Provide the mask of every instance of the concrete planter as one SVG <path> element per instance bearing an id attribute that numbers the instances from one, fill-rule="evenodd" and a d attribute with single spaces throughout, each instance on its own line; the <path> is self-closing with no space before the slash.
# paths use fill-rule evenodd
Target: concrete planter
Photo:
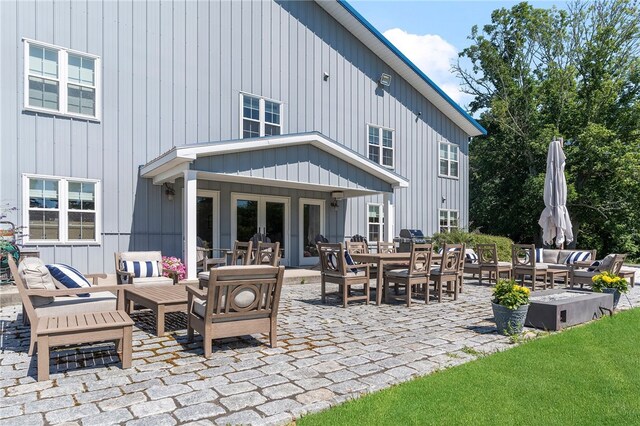
<path id="1" fill-rule="evenodd" d="M 615 310 L 617 307 L 621 294 L 619 290 L 612 288 L 603 288 L 602 290 L 604 294 L 605 293 L 613 294 L 614 299 L 613 302 L 613 309 Z"/>
<path id="2" fill-rule="evenodd" d="M 522 332 L 529 307 L 529 305 L 523 305 L 516 309 L 512 310 L 504 306 L 492 302 L 493 312 L 497 330 L 499 334 L 508 335 L 518 334 Z"/>

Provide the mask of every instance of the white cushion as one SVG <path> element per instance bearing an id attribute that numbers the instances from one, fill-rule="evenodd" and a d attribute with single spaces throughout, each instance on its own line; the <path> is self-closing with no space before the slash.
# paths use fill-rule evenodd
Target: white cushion
<path id="1" fill-rule="evenodd" d="M 21 261 L 18 267 L 18 271 L 27 288 L 33 290 L 56 290 L 56 286 L 49 270 L 40 258 L 34 257 L 27 257 Z M 48 297 L 32 296 L 31 301 L 34 307 L 38 307 L 52 303 L 54 300 L 54 296 Z"/>
<path id="2" fill-rule="evenodd" d="M 173 285 L 174 283 L 172 278 L 162 276 L 160 277 L 134 278 L 133 283 L 134 287 L 152 285 Z"/>
<path id="3" fill-rule="evenodd" d="M 72 314 L 111 311 L 117 310 L 117 297 L 113 294 L 109 292 L 92 292 L 89 297 L 63 296 L 58 296 L 52 303 L 38 307 L 35 309 L 37 317 L 67 315 Z"/>
<path id="4" fill-rule="evenodd" d="M 143 251 L 137 252 L 134 251 L 130 252 L 124 252 L 120 253 L 120 261 L 145 261 L 149 260 L 153 261 L 162 262 L 162 255 L 160 251 Z"/>
<path id="5" fill-rule="evenodd" d="M 543 252 L 543 262 L 546 263 L 558 263 L 558 255 L 560 251 L 556 249 L 544 249 Z"/>

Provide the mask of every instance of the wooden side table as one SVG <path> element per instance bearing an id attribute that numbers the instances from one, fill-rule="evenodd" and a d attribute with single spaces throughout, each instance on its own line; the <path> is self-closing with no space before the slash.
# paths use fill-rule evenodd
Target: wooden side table
<path id="1" fill-rule="evenodd" d="M 171 286 L 159 285 L 148 285 L 150 286 L 136 287 L 125 290 L 125 308 L 130 314 L 131 302 L 145 307 L 152 310 L 156 317 L 156 332 L 157 336 L 163 336 L 165 331 L 165 313 L 172 312 L 186 312 L 187 308 L 187 293 L 185 285 L 175 285 Z"/>
<path id="2" fill-rule="evenodd" d="M 564 286 L 567 287 L 569 282 L 569 269 L 557 269 L 549 268 L 546 273 L 546 279 L 547 285 L 550 284 L 551 288 L 555 288 L 555 282 L 556 278 L 564 278 Z"/>

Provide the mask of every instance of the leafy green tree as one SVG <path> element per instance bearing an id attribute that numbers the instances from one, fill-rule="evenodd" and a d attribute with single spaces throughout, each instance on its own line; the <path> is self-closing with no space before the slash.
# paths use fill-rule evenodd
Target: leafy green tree
<path id="1" fill-rule="evenodd" d="M 638 58 L 640 27 L 637 0 L 617 0 L 570 4 L 569 10 L 539 9 L 525 3 L 493 11 L 491 22 L 480 31 L 476 25 L 469 36 L 473 44 L 459 54 L 471 62 L 469 70 L 459 63 L 454 69 L 463 82 L 465 91 L 473 95 L 472 112 L 480 112 L 482 124 L 488 129 L 488 136 L 475 139 L 470 148 L 470 214 L 473 225 L 488 233 L 506 235 L 517 241 L 539 241 L 540 230 L 537 221 L 544 206 L 542 198 L 547 146 L 554 137 L 564 137 L 569 189 L 568 207 L 575 226 L 574 233 L 580 244 L 607 252 L 620 251 L 640 258 L 640 195 L 640 62 Z"/>

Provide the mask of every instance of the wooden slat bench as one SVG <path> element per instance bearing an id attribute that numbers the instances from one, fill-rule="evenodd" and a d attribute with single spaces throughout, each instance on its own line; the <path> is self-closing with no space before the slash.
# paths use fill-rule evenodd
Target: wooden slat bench
<path id="1" fill-rule="evenodd" d="M 126 312 L 119 310 L 115 311 L 73 314 L 64 316 L 53 316 L 40 318 L 37 325 L 38 365 L 38 381 L 49 380 L 50 347 L 56 346 L 115 340 L 118 353 L 121 359 L 123 368 L 131 367 L 132 349 L 132 330 L 133 322 Z"/>

